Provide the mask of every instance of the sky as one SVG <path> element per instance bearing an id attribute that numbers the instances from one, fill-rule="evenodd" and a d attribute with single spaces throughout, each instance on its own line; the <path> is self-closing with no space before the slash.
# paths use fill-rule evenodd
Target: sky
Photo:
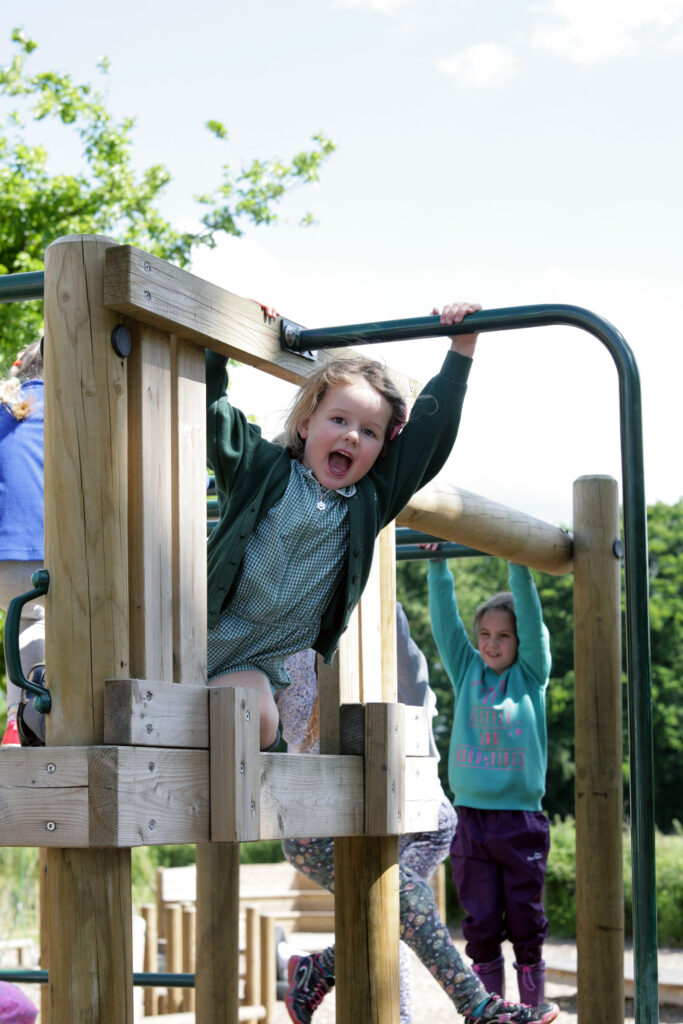
<path id="1" fill-rule="evenodd" d="M 683 495 L 679 383 L 683 366 L 683 227 L 681 213 L 683 170 L 683 0 L 307 0 L 193 1 L 122 0 L 96 9 L 80 0 L 34 2 L 0 14 L 0 65 L 11 59 L 10 32 L 17 25 L 40 44 L 29 67 L 69 70 L 78 81 L 101 81 L 95 66 L 103 54 L 112 62 L 105 94 L 116 117 L 135 116 L 134 153 L 139 168 L 163 162 L 173 174 L 163 211 L 176 224 L 193 224 L 199 213 L 193 197 L 218 185 L 222 163 L 249 163 L 253 157 L 289 159 L 322 130 L 337 146 L 317 185 L 292 194 L 281 207 L 281 224 L 252 230 L 196 257 L 192 271 L 232 291 L 274 306 L 282 315 L 309 327 L 421 316 L 455 299 L 478 300 L 486 309 L 549 302 L 582 306 L 612 322 L 634 352 L 642 387 L 646 501 L 674 503 Z M 441 479 L 554 524 L 572 525 L 572 482 L 580 476 L 607 474 L 621 482 L 617 373 L 609 353 L 596 338 L 576 329 L 556 327 L 484 334 L 479 341 L 458 439 Z M 278 432 L 293 390 L 250 370 L 235 371 L 233 401 L 257 416 L 267 437 Z M 437 370 L 449 343 L 435 339 L 372 347 L 371 354 L 424 382 Z M 49 145 L 56 169 L 65 170 L 74 159 L 67 146 Z M 230 139 L 221 144 L 204 127 L 211 117 L 226 124 Z M 297 222 L 310 209 L 318 223 L 303 230 Z"/>

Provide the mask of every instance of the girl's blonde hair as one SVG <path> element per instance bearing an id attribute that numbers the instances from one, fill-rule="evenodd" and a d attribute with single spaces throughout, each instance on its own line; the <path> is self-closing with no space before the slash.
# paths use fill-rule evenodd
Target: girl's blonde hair
<path id="1" fill-rule="evenodd" d="M 491 611 L 506 611 L 512 616 L 515 633 L 517 632 L 516 627 L 516 619 L 513 594 L 509 592 L 500 592 L 478 606 L 473 617 L 473 633 L 475 638 L 478 638 L 481 621 L 484 615 Z"/>
<path id="2" fill-rule="evenodd" d="M 391 415 L 381 454 L 384 454 L 388 442 L 405 421 L 405 402 L 397 387 L 381 363 L 362 356 L 341 358 L 330 360 L 307 380 L 294 402 L 285 423 L 283 434 L 278 436 L 278 442 L 287 447 L 295 458 L 301 460 L 304 452 L 304 440 L 298 432 L 298 424 L 313 414 L 331 387 L 358 383 L 359 379 L 367 382 L 388 401 L 391 407 Z"/>
<path id="3" fill-rule="evenodd" d="M 42 339 L 39 339 L 18 353 L 10 372 L 10 378 L 0 382 L 0 405 L 4 405 L 15 419 L 19 421 L 26 419 L 30 413 L 32 406 L 31 398 L 20 398 L 21 383 L 27 380 L 42 378 L 43 368 L 42 345 Z"/>

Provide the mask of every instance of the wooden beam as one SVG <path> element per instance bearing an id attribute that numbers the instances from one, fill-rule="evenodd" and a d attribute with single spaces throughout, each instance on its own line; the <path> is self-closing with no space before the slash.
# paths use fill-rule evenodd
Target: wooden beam
<path id="1" fill-rule="evenodd" d="M 411 528 L 494 555 L 521 563 L 553 575 L 565 575 L 572 570 L 572 539 L 569 533 L 528 515 L 443 482 L 437 479 L 415 494 L 397 518 L 398 525 Z"/>
<path id="2" fill-rule="evenodd" d="M 257 302 L 236 295 L 129 245 L 113 247 L 107 258 L 104 289 L 106 307 L 152 326 L 196 343 L 292 383 L 300 383 L 333 357 L 355 354 L 353 350 L 342 348 L 317 352 L 315 361 L 280 348 L 280 317 L 269 318 Z M 416 381 L 392 369 L 392 377 L 407 397 L 415 396 L 421 388 Z"/>
<path id="3" fill-rule="evenodd" d="M 91 846 L 129 847 L 183 843 L 200 843 L 209 841 L 209 757 L 207 751 L 183 751 L 126 747 L 97 747 L 89 750 L 90 842 Z"/>

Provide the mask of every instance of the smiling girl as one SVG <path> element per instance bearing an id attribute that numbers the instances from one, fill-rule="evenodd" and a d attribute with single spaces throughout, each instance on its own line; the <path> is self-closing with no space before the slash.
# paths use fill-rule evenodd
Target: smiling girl
<path id="1" fill-rule="evenodd" d="M 286 422 L 286 448 L 263 439 L 260 432 L 227 398 L 227 359 L 207 352 L 207 440 L 209 464 L 215 472 L 220 519 L 208 543 L 208 673 L 210 686 L 247 686 L 259 692 L 261 750 L 278 744 L 278 714 L 272 692 L 290 684 L 284 663 L 287 656 L 311 646 L 330 663 L 354 608 L 360 599 L 370 571 L 376 535 L 397 516 L 415 492 L 435 476 L 448 458 L 457 434 L 476 338 L 475 334 L 454 336 L 440 372 L 422 390 L 404 426 L 404 399 L 381 364 L 364 357 L 331 360 L 304 383 Z M 451 326 L 481 307 L 472 303 L 453 303 L 443 309 L 440 322 Z"/>
<path id="2" fill-rule="evenodd" d="M 476 646 L 471 643 L 459 615 L 452 576 L 445 560 L 430 562 L 428 576 L 432 628 L 439 652 L 455 692 L 448 772 L 459 824 L 451 846 L 451 868 L 459 900 L 467 913 L 462 925 L 467 953 L 487 991 L 504 996 L 505 974 L 501 943 L 508 937 L 515 951 L 520 1001 L 532 1005 L 543 1004 L 545 992 L 545 965 L 542 954 L 548 927 L 543 905 L 543 889 L 549 845 L 549 823 L 541 808 L 547 765 L 547 745 L 545 703 L 550 669 L 549 641 L 538 596 L 529 568 L 516 564 L 509 564 L 511 592 L 498 593 L 475 611 L 473 629 Z"/>

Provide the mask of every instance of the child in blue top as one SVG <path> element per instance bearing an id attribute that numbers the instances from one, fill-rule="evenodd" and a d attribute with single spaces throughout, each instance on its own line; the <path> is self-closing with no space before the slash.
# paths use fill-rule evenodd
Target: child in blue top
<path id="1" fill-rule="evenodd" d="M 545 701 L 551 663 L 548 634 L 529 568 L 512 563 L 509 567 L 511 593 L 498 594 L 477 609 L 474 619 L 475 648 L 469 639 L 458 612 L 453 578 L 445 561 L 431 561 L 428 574 L 432 631 L 455 692 L 448 770 L 459 822 L 451 848 L 451 867 L 460 902 L 468 914 L 463 923 L 467 954 L 474 960 L 474 968 L 489 991 L 504 994 L 504 963 L 500 943 L 509 937 L 515 952 L 521 1002 L 539 1004 L 544 999 L 545 971 L 542 950 L 548 927 L 542 899 L 549 843 L 549 824 L 541 809 L 547 765 L 547 745 Z"/>
<path id="2" fill-rule="evenodd" d="M 220 518 L 208 545 L 208 672 L 210 685 L 252 686 L 259 693 L 262 750 L 277 742 L 278 715 L 272 691 L 289 684 L 284 664 L 286 656 L 311 646 L 330 662 L 353 609 L 358 602 L 371 568 L 375 537 L 404 507 L 416 491 L 436 475 L 446 461 L 456 436 L 477 335 L 455 335 L 441 370 L 421 392 L 403 429 L 405 401 L 381 364 L 363 357 L 331 360 L 305 383 L 286 423 L 287 448 L 262 439 L 259 429 L 228 401 L 226 359 L 207 352 L 207 440 L 209 464 L 215 472 Z M 441 323 L 453 325 L 481 307 L 471 303 L 452 303 L 441 312 Z"/>

